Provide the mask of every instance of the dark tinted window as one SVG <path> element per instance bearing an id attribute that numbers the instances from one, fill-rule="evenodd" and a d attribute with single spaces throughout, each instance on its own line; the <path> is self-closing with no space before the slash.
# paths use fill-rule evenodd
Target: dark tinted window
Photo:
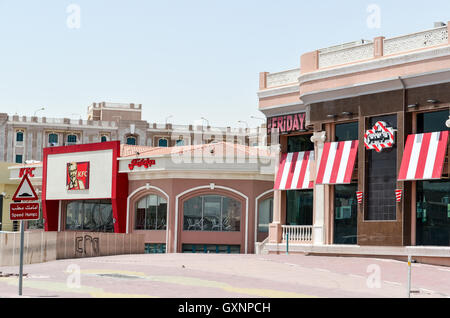
<path id="1" fill-rule="evenodd" d="M 134 137 L 128 137 L 127 140 L 127 144 L 130 145 L 136 145 L 136 138 Z"/>
<path id="2" fill-rule="evenodd" d="M 168 147 L 168 143 L 167 139 L 159 139 L 158 146 L 161 147 Z"/>
<path id="3" fill-rule="evenodd" d="M 356 199 L 357 184 L 350 184 L 348 185 L 336 185 L 335 190 L 334 209 L 335 207 L 334 220 L 334 244 L 357 244 L 357 197 Z"/>
<path id="4" fill-rule="evenodd" d="M 56 134 L 49 134 L 49 143 L 53 143 L 57 144 L 58 142 L 58 135 Z"/>
<path id="5" fill-rule="evenodd" d="M 77 136 L 75 135 L 68 135 L 67 138 L 67 142 L 70 143 L 76 143 L 77 141 Z"/>
<path id="6" fill-rule="evenodd" d="M 99 232 L 114 232 L 112 204 L 110 200 L 79 200 L 77 201 L 72 201 L 67 204 L 66 213 L 66 229 L 69 230 L 90 231 Z"/>
<path id="7" fill-rule="evenodd" d="M 350 123 L 338 124 L 335 127 L 335 141 L 343 141 L 354 140 L 358 140 L 358 122 L 354 122 Z"/>
<path id="8" fill-rule="evenodd" d="M 446 180 L 441 180 L 437 181 L 417 181 L 416 220 L 416 245 L 450 246 L 450 181 Z"/>
<path id="9" fill-rule="evenodd" d="M 289 136 L 288 139 L 288 153 L 296 152 L 313 151 L 314 149 L 314 143 L 310 140 L 313 134 L 309 134 L 307 135 Z"/>
<path id="10" fill-rule="evenodd" d="M 445 123 L 449 118 L 450 112 L 447 110 L 443 111 L 431 112 L 424 113 L 417 114 L 417 133 L 424 133 L 442 131 L 449 130 Z"/>
<path id="11" fill-rule="evenodd" d="M 286 195 L 287 199 L 286 204 L 286 225 L 313 225 L 313 190 L 296 190 L 294 191 L 286 191 Z"/>
<path id="12" fill-rule="evenodd" d="M 368 164 L 368 172 L 367 176 L 368 190 L 367 220 L 396 220 L 396 207 L 395 192 L 397 180 L 397 147 L 395 143 L 392 148 L 387 148 L 379 152 L 372 150 L 367 150 Z M 388 115 L 390 116 L 374 117 L 370 119 L 370 129 L 378 121 L 384 121 L 390 127 L 397 128 L 397 119 L 396 115 Z"/>
<path id="13" fill-rule="evenodd" d="M 17 142 L 23 142 L 23 132 L 17 132 L 16 139 Z"/>

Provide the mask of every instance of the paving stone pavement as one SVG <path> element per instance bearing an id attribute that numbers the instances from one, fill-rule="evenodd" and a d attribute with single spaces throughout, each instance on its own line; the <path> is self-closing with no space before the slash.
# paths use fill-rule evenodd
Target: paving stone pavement
<path id="1" fill-rule="evenodd" d="M 407 298 L 407 263 L 398 261 L 381 259 L 294 255 L 228 255 L 206 254 L 140 254 L 78 259 L 62 260 L 24 266 L 24 272 L 23 297 L 121 297 L 206 298 L 300 298 L 306 297 L 335 298 Z M 420 264 L 412 264 L 412 298 L 435 298 L 450 297 L 450 268 Z M 10 274 L 18 274 L 18 266 L 13 267 L 0 267 L 0 297 L 18 297 L 18 277 Z"/>

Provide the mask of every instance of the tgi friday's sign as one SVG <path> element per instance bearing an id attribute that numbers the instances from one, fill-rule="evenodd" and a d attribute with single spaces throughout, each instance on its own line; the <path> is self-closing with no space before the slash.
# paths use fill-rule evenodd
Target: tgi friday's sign
<path id="1" fill-rule="evenodd" d="M 270 134 L 274 131 L 276 131 L 280 134 L 285 134 L 292 133 L 300 131 L 306 131 L 305 126 L 306 112 L 294 114 L 279 116 L 271 117 L 267 119 L 267 133 Z"/>
<path id="2" fill-rule="evenodd" d="M 366 131 L 364 138 L 364 143 L 367 150 L 371 150 L 373 149 L 379 152 L 386 148 L 392 148 L 395 142 L 395 135 L 394 137 L 395 128 L 389 127 L 386 123 L 382 121 L 378 121 L 373 127 L 372 129 Z"/>

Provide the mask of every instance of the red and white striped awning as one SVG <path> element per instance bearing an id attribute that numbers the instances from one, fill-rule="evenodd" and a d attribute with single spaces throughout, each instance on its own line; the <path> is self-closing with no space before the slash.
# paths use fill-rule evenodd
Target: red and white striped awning
<path id="1" fill-rule="evenodd" d="M 399 181 L 418 180 L 441 179 L 443 166 L 447 145 L 449 131 L 440 131 L 442 132 L 437 132 L 418 134 L 413 134 L 408 136 L 403 154 L 403 157 L 398 178 Z"/>
<path id="2" fill-rule="evenodd" d="M 286 153 L 282 155 L 274 187 L 275 190 L 291 190 L 312 189 L 314 185 L 313 181 L 310 181 L 310 168 L 311 164 L 314 160 L 314 151 L 305 151 L 307 152 Z"/>
<path id="3" fill-rule="evenodd" d="M 352 174 L 354 169 L 357 153 L 359 141 L 357 140 L 350 141 L 334 142 L 325 143 L 316 180 L 316 184 L 346 184 L 351 183 Z"/>

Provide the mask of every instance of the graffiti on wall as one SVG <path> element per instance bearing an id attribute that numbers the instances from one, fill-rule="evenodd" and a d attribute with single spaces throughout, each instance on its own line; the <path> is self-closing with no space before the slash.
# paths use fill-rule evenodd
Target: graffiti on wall
<path id="1" fill-rule="evenodd" d="M 83 256 L 98 256 L 100 255 L 99 246 L 99 238 L 93 238 L 93 237 L 89 235 L 85 235 L 83 236 L 79 236 L 75 238 L 75 252 L 77 255 L 80 254 Z"/>

